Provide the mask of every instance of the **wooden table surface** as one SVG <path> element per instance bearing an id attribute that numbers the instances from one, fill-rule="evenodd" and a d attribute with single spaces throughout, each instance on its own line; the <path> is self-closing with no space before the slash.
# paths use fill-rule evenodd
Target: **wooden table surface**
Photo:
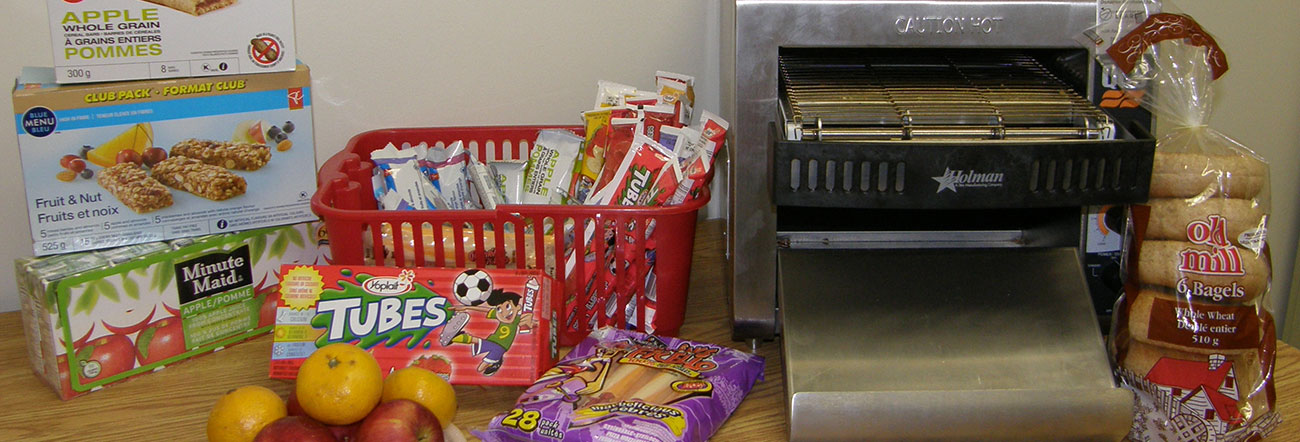
<path id="1" fill-rule="evenodd" d="M 73 399 L 63 402 L 31 372 L 18 312 L 0 313 L 0 336 L 12 337 L 0 344 L 0 441 L 118 441 L 137 440 L 196 441 L 204 439 L 206 418 L 211 406 L 223 392 L 245 385 L 264 385 L 286 396 L 292 384 L 267 378 L 271 339 L 265 336 Z M 702 222 L 697 235 L 686 320 L 680 335 L 688 339 L 718 343 L 745 350 L 748 345 L 730 340 L 729 312 L 722 284 L 722 261 L 721 222 Z M 765 376 L 715 436 L 714 441 L 743 440 L 749 442 L 787 439 L 786 430 L 780 341 L 761 344 L 756 352 L 768 359 Z M 1283 423 L 1269 440 L 1300 440 L 1300 351 L 1279 342 L 1275 376 L 1278 396 L 1277 408 L 1285 415 Z M 487 387 L 459 386 L 455 388 L 461 405 L 454 423 L 462 430 L 483 429 L 495 414 L 508 410 L 522 391 L 522 387 Z"/>

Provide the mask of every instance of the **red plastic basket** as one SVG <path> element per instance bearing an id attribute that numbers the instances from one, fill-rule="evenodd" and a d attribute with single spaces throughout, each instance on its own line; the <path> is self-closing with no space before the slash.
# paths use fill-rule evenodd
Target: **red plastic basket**
<path id="1" fill-rule="evenodd" d="M 534 205 L 500 205 L 496 210 L 440 211 L 379 211 L 373 194 L 371 152 L 384 147 L 387 143 L 444 145 L 459 140 L 482 161 L 525 159 L 539 130 L 559 128 L 582 134 L 581 127 L 557 126 L 489 126 L 473 127 L 381 129 L 354 135 L 345 149 L 325 162 L 318 174 L 318 189 L 312 199 L 313 211 L 322 217 L 328 231 L 333 259 L 336 264 L 426 267 L 543 268 L 562 286 L 562 308 L 557 319 L 559 343 L 574 346 L 594 327 L 612 326 L 638 329 L 668 336 L 676 336 L 683 321 L 698 209 L 709 201 L 707 185 L 700 197 L 677 206 L 657 207 Z M 604 260 L 573 259 L 572 269 L 566 271 L 567 257 L 612 256 L 623 265 L 604 266 L 612 271 L 594 271 Z M 606 241 L 583 241 L 590 229 L 605 233 Z M 652 314 L 648 328 L 644 327 L 647 311 Z M 595 273 L 594 280 L 580 277 Z"/>

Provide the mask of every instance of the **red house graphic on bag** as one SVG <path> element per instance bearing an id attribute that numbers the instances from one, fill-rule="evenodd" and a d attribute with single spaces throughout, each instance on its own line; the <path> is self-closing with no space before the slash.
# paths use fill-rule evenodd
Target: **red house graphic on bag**
<path id="1" fill-rule="evenodd" d="M 1197 434 L 1204 435 L 1224 434 L 1229 428 L 1240 425 L 1244 420 L 1237 406 L 1240 397 L 1237 380 L 1232 362 L 1226 360 L 1224 355 L 1212 354 L 1206 360 L 1193 361 L 1170 358 L 1161 358 L 1146 375 L 1145 379 L 1155 385 L 1160 392 L 1159 399 L 1167 401 L 1165 409 L 1170 411 L 1170 418 L 1177 426 L 1182 436 L 1191 436 L 1194 441 Z"/>

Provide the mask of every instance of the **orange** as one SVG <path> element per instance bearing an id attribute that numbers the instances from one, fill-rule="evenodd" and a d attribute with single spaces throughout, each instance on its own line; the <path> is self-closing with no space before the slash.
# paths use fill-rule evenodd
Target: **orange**
<path id="1" fill-rule="evenodd" d="M 412 366 L 391 373 L 384 382 L 381 402 L 386 402 L 397 399 L 408 399 L 421 404 L 431 411 L 444 427 L 451 424 L 457 411 L 458 405 L 453 387 L 443 378 L 430 370 Z"/>
<path id="2" fill-rule="evenodd" d="M 379 403 L 383 386 L 383 377 L 376 359 L 368 352 L 352 344 L 338 343 L 319 348 L 307 358 L 299 368 L 295 389 L 297 399 L 305 412 L 312 418 L 329 425 L 348 425 L 361 420 Z"/>
<path id="3" fill-rule="evenodd" d="M 273 391 L 263 386 L 244 386 L 229 392 L 221 397 L 211 411 L 207 425 L 208 440 L 212 442 L 222 442 L 229 441 L 247 442 L 252 441 L 263 427 L 287 415 L 286 403 Z"/>

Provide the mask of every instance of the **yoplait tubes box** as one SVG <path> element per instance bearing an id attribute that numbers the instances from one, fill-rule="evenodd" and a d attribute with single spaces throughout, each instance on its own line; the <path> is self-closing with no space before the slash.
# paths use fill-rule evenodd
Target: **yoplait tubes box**
<path id="1" fill-rule="evenodd" d="M 329 265 L 302 266 L 284 265 L 269 374 L 272 378 L 295 379 L 300 365 L 315 349 L 339 342 L 352 343 L 373 353 L 384 373 L 417 365 L 438 373 L 457 385 L 529 385 L 557 359 L 556 315 L 558 300 L 552 279 L 540 270 L 416 268 Z"/>
<path id="2" fill-rule="evenodd" d="M 302 223 L 288 226 L 127 246 L 121 248 L 16 260 L 15 268 L 30 359 L 36 375 L 46 381 L 62 399 L 67 399 L 237 343 L 272 330 L 278 303 L 281 265 L 285 263 L 310 264 L 329 263 L 330 255 L 323 223 Z"/>
<path id="3" fill-rule="evenodd" d="M 47 0 L 54 62 L 58 83 L 74 83 L 258 73 L 295 70 L 294 2 L 286 0 Z"/>
<path id="4" fill-rule="evenodd" d="M 47 68 L 25 68 L 13 93 L 14 115 L 34 253 L 42 256 L 314 221 L 309 200 L 316 190 L 315 159 L 308 67 L 302 65 L 293 72 L 59 86 L 51 83 L 53 73 Z"/>

